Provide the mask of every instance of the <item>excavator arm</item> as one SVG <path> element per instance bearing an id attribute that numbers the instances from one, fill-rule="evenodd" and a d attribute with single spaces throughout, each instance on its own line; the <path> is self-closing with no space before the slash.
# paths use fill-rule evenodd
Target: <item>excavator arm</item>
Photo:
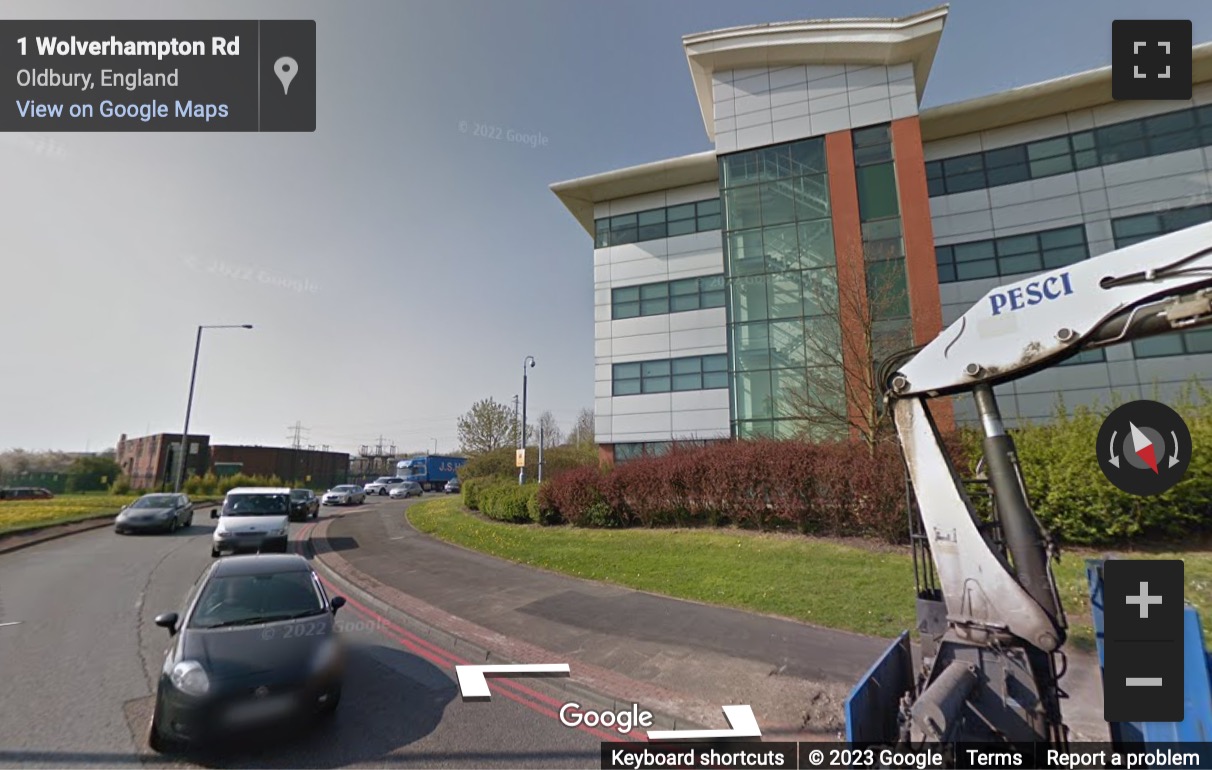
<path id="1" fill-rule="evenodd" d="M 1065 638 L 1066 621 L 1049 564 L 1055 553 L 1048 535 L 1032 511 L 1013 441 L 1004 426 L 993 387 L 1051 367 L 1084 350 L 1212 324 L 1212 224 L 1203 224 L 995 288 L 923 348 L 895 358 L 882 376 L 920 521 L 919 539 L 926 541 L 938 588 L 919 598 L 919 630 L 932 635 L 917 677 L 910 683 L 900 674 L 902 697 L 895 707 L 886 702 L 869 724 L 848 725 L 850 736 L 911 745 L 923 741 L 994 741 L 1065 744 L 1068 736 L 1061 717 L 1058 660 Z M 984 467 L 999 532 L 996 541 L 976 510 L 927 407 L 929 399 L 965 394 L 973 396 L 983 435 Z M 894 723 L 897 735 L 886 735 Z"/>

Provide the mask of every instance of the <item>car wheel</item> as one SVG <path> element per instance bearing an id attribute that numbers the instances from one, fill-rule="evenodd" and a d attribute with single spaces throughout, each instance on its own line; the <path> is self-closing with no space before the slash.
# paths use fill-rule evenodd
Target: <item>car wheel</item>
<path id="1" fill-rule="evenodd" d="M 218 549 L 212 547 L 211 552 L 211 557 L 213 558 L 217 558 L 221 555 Z"/>
<path id="2" fill-rule="evenodd" d="M 342 690 L 339 686 L 329 693 L 329 699 L 320 710 L 320 715 L 326 717 L 330 717 L 334 715 L 340 703 Z"/>
<path id="3" fill-rule="evenodd" d="M 192 526 L 193 515 L 192 511 L 187 518 L 184 525 L 187 528 Z"/>
<path id="4" fill-rule="evenodd" d="M 168 533 L 171 534 L 175 533 L 177 530 L 179 525 L 179 521 L 175 514 L 174 515 L 168 527 Z"/>
<path id="5" fill-rule="evenodd" d="M 388 494 L 387 490 L 385 488 L 381 488 L 379 491 L 379 496 L 384 496 Z"/>

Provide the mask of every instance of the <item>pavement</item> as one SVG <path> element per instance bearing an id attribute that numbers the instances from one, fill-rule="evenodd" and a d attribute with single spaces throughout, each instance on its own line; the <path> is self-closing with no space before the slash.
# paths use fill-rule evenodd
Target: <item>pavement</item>
<path id="1" fill-rule="evenodd" d="M 405 614 L 419 627 L 452 641 L 478 662 L 569 663 L 573 682 L 620 705 L 635 703 L 679 724 L 711 728 L 728 727 L 720 707 L 726 704 L 750 704 L 766 739 L 835 740 L 843 735 L 842 706 L 851 688 L 892 641 L 753 613 L 665 597 L 527 567 L 439 541 L 417 531 L 406 521 L 408 502 L 376 501 L 319 523 L 307 533 L 320 566 L 339 585 L 355 588 L 383 610 Z M 1071 696 L 1062 706 L 1075 740 L 1107 740 L 1106 725 L 1101 716 L 1102 694 L 1096 659 L 1088 655 L 1072 655 L 1062 686 Z M 890 586 L 890 590 L 909 590 L 908 586 Z"/>

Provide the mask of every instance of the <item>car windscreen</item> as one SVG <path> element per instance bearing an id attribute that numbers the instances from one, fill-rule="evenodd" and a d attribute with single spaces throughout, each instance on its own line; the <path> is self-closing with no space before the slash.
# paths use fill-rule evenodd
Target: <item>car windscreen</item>
<path id="1" fill-rule="evenodd" d="M 287 496 L 279 494 L 229 494 L 225 500 L 221 515 L 234 516 L 281 515 L 287 513 Z"/>
<path id="2" fill-rule="evenodd" d="M 291 499 L 297 501 L 304 501 L 310 497 L 310 492 L 307 490 L 292 490 L 290 494 Z"/>
<path id="3" fill-rule="evenodd" d="M 149 508 L 156 509 L 173 507 L 175 502 L 174 496 L 170 495 L 149 495 L 139 499 L 132 504 L 131 508 Z"/>
<path id="4" fill-rule="evenodd" d="M 211 579 L 202 590 L 189 622 L 189 627 L 202 629 L 276 621 L 321 614 L 327 610 L 310 574 L 307 570 L 264 574 L 223 576 Z"/>

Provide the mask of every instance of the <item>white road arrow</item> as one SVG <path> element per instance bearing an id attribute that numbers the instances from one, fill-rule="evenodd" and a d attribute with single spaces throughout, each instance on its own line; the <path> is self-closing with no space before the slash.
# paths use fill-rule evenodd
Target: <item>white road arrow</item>
<path id="1" fill-rule="evenodd" d="M 504 664 L 500 665 L 460 665 L 455 667 L 461 695 L 464 700 L 489 700 L 491 695 L 485 676 L 500 677 L 546 675 L 570 675 L 570 668 L 568 664 Z"/>
<path id="2" fill-rule="evenodd" d="M 761 738 L 761 733 L 751 707 L 747 705 L 726 705 L 722 707 L 731 729 L 687 730 L 658 731 L 648 730 L 647 735 L 649 741 L 676 740 L 707 740 L 729 738 Z"/>

